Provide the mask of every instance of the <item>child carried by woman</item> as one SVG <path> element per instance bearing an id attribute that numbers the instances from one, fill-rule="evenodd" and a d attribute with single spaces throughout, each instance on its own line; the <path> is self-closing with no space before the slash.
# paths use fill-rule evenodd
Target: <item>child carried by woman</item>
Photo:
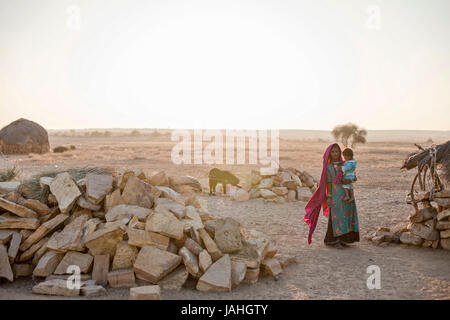
<path id="1" fill-rule="evenodd" d="M 349 148 L 345 148 L 342 153 L 344 157 L 345 161 L 341 168 L 343 173 L 343 178 L 349 180 L 355 180 L 356 160 L 353 159 L 353 151 Z M 354 201 L 354 197 L 353 188 L 352 182 L 348 184 L 341 185 L 344 189 L 345 193 L 345 197 L 343 200 L 346 202 L 350 202 Z"/>

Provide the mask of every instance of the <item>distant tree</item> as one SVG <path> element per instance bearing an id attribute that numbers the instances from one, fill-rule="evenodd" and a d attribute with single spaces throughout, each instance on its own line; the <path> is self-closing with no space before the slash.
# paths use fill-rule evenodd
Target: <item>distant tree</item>
<path id="1" fill-rule="evenodd" d="M 352 149 L 359 143 L 365 144 L 366 142 L 367 130 L 360 128 L 355 124 L 349 122 L 348 124 L 336 126 L 332 131 L 332 134 L 336 140 L 343 143 L 344 147 L 348 147 L 350 141 Z"/>
<path id="2" fill-rule="evenodd" d="M 130 134 L 130 136 L 135 136 L 133 137 L 138 136 L 139 136 L 142 134 L 137 130 L 133 130 Z"/>
<path id="3" fill-rule="evenodd" d="M 110 137 L 111 136 L 111 132 L 109 131 L 104 131 L 103 134 L 104 137 Z"/>

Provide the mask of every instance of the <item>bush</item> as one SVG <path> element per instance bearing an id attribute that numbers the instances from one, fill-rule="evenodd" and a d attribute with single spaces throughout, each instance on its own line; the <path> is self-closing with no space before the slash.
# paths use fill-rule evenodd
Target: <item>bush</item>
<path id="1" fill-rule="evenodd" d="M 73 145 L 71 145 L 70 148 L 71 150 L 75 150 L 77 148 Z"/>
<path id="2" fill-rule="evenodd" d="M 332 131 L 332 134 L 337 141 L 341 141 L 343 143 L 344 147 L 348 147 L 350 140 L 351 142 L 351 147 L 354 148 L 357 143 L 366 143 L 366 138 L 367 132 L 365 129 L 359 128 L 356 124 L 348 123 L 350 124 L 340 125 L 336 126 Z"/>
<path id="3" fill-rule="evenodd" d="M 55 147 L 53 150 L 54 153 L 61 153 L 65 152 L 69 150 L 69 148 L 62 146 L 57 146 L 59 147 Z"/>
<path id="4" fill-rule="evenodd" d="M 4 182 L 13 180 L 16 177 L 20 174 L 20 170 L 18 169 L 16 165 L 15 165 L 11 168 L 5 168 L 0 170 L 0 182 Z"/>

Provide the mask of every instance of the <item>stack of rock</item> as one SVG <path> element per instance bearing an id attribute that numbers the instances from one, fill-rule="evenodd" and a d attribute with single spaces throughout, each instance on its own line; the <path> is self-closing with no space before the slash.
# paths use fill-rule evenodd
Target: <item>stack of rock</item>
<path id="1" fill-rule="evenodd" d="M 179 290 L 190 277 L 196 282 L 196 289 L 203 291 L 229 291 L 242 283 L 256 283 L 260 274 L 277 277 L 285 265 L 296 260 L 288 256 L 278 256 L 276 244 L 266 235 L 255 230 L 246 230 L 236 221 L 230 218 L 216 220 L 200 206 L 195 194 L 200 184 L 191 177 L 169 177 L 162 171 L 148 177 L 142 172 L 128 171 L 122 174 L 87 174 L 85 178 L 76 182 L 68 172 L 62 172 L 53 177 L 41 177 L 41 200 L 27 198 L 25 192 L 20 192 L 20 186 L 12 183 L 0 185 L 3 193 L 0 197 L 0 277 L 12 281 L 19 277 L 31 277 L 44 280 L 32 288 L 33 293 L 68 296 L 91 296 L 107 294 L 106 287 L 130 287 L 130 299 L 160 299 L 160 290 Z M 67 285 L 76 273 L 80 274 L 80 285 Z M 145 282 L 143 286 L 138 286 L 137 281 Z"/>
<path id="2" fill-rule="evenodd" d="M 371 241 L 379 245 L 386 245 L 390 242 L 394 242 L 412 245 L 435 248 L 442 247 L 443 249 L 450 250 L 450 190 L 442 190 L 431 197 L 429 192 L 418 193 L 417 198 L 420 202 L 414 206 L 414 214 L 409 217 L 410 223 L 405 226 L 399 225 L 393 228 L 383 227 L 379 229 L 376 233 L 369 237 Z"/>
<path id="3" fill-rule="evenodd" d="M 235 192 L 232 197 L 237 201 L 245 201 L 249 199 L 260 198 L 264 198 L 266 202 L 284 203 L 287 201 L 294 201 L 298 200 L 307 202 L 311 198 L 312 194 L 317 188 L 317 181 L 309 174 L 305 171 L 301 171 L 294 168 L 280 168 L 277 174 L 264 176 L 257 171 L 253 170 L 247 180 L 248 184 L 247 188 L 248 191 L 241 189 Z"/>

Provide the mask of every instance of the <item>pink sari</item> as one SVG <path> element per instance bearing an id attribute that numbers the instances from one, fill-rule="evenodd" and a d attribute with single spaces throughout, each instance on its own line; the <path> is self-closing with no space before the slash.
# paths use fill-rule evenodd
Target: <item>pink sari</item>
<path id="1" fill-rule="evenodd" d="M 321 207 L 323 208 L 323 213 L 325 217 L 328 217 L 328 208 L 326 203 L 327 187 L 327 167 L 330 161 L 329 156 L 330 156 L 330 152 L 333 146 L 338 144 L 335 143 L 328 146 L 323 156 L 323 167 L 321 176 L 319 186 L 311 198 L 308 202 L 305 208 L 306 214 L 304 217 L 304 221 L 308 224 L 309 228 L 308 240 L 308 244 L 310 244 L 312 240 L 312 235 L 316 227 Z M 341 154 L 340 153 L 339 161 L 342 165 L 343 161 Z M 334 181 L 337 183 L 339 181 Z"/>

